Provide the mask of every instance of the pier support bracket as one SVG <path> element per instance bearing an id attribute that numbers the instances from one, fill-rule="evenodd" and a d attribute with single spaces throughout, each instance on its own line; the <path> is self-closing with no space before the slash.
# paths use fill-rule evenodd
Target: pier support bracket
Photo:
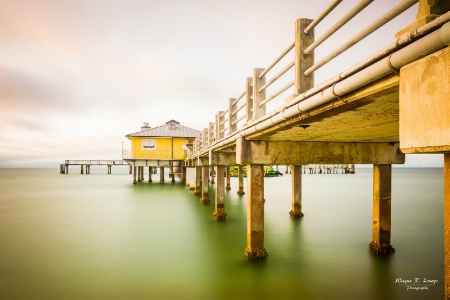
<path id="1" fill-rule="evenodd" d="M 247 141 L 243 138 L 236 140 L 236 164 L 282 165 L 323 164 L 403 164 L 405 161 L 405 155 L 399 150 L 399 143 L 353 143 L 331 142 L 284 142 L 262 141 Z"/>

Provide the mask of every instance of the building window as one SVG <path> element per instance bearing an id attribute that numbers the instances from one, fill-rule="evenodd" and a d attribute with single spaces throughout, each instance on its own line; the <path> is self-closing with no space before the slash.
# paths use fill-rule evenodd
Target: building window
<path id="1" fill-rule="evenodd" d="M 156 149 L 156 140 L 152 139 L 153 140 L 143 140 L 142 143 L 142 148 L 148 150 L 152 150 Z"/>

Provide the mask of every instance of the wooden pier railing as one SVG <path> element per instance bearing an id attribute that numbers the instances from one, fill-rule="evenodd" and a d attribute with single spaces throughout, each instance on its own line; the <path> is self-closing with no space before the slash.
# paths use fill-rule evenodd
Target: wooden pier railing
<path id="1" fill-rule="evenodd" d="M 60 164 L 60 174 L 68 174 L 69 166 L 69 165 L 80 166 L 80 170 L 81 174 L 84 174 L 84 170 L 86 167 L 86 174 L 90 174 L 90 169 L 91 165 L 99 165 L 97 166 L 103 165 L 107 166 L 107 170 L 108 174 L 111 174 L 111 170 L 113 165 L 116 166 L 129 166 L 130 168 L 130 175 L 131 173 L 131 167 L 126 161 L 122 160 L 65 160 L 65 164 Z"/>

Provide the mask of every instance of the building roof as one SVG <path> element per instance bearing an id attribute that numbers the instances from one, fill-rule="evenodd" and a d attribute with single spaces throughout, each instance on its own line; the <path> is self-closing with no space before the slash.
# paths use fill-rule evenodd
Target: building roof
<path id="1" fill-rule="evenodd" d="M 153 128 L 147 127 L 143 127 L 141 131 L 134 133 L 126 135 L 127 138 L 134 137 L 177 137 L 194 138 L 200 135 L 202 133 L 199 131 L 179 124 L 181 123 L 174 120 L 170 120 L 164 125 L 157 127 Z"/>

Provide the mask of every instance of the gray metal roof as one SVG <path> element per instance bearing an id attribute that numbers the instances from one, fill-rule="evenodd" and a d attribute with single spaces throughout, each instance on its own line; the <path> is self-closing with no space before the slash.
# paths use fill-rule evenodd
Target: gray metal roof
<path id="1" fill-rule="evenodd" d="M 179 124 L 180 123 L 174 120 L 166 122 L 166 124 L 158 127 L 146 129 L 139 132 L 134 133 L 126 135 L 126 137 L 177 137 L 194 138 L 200 135 L 201 131 L 196 130 Z"/>

